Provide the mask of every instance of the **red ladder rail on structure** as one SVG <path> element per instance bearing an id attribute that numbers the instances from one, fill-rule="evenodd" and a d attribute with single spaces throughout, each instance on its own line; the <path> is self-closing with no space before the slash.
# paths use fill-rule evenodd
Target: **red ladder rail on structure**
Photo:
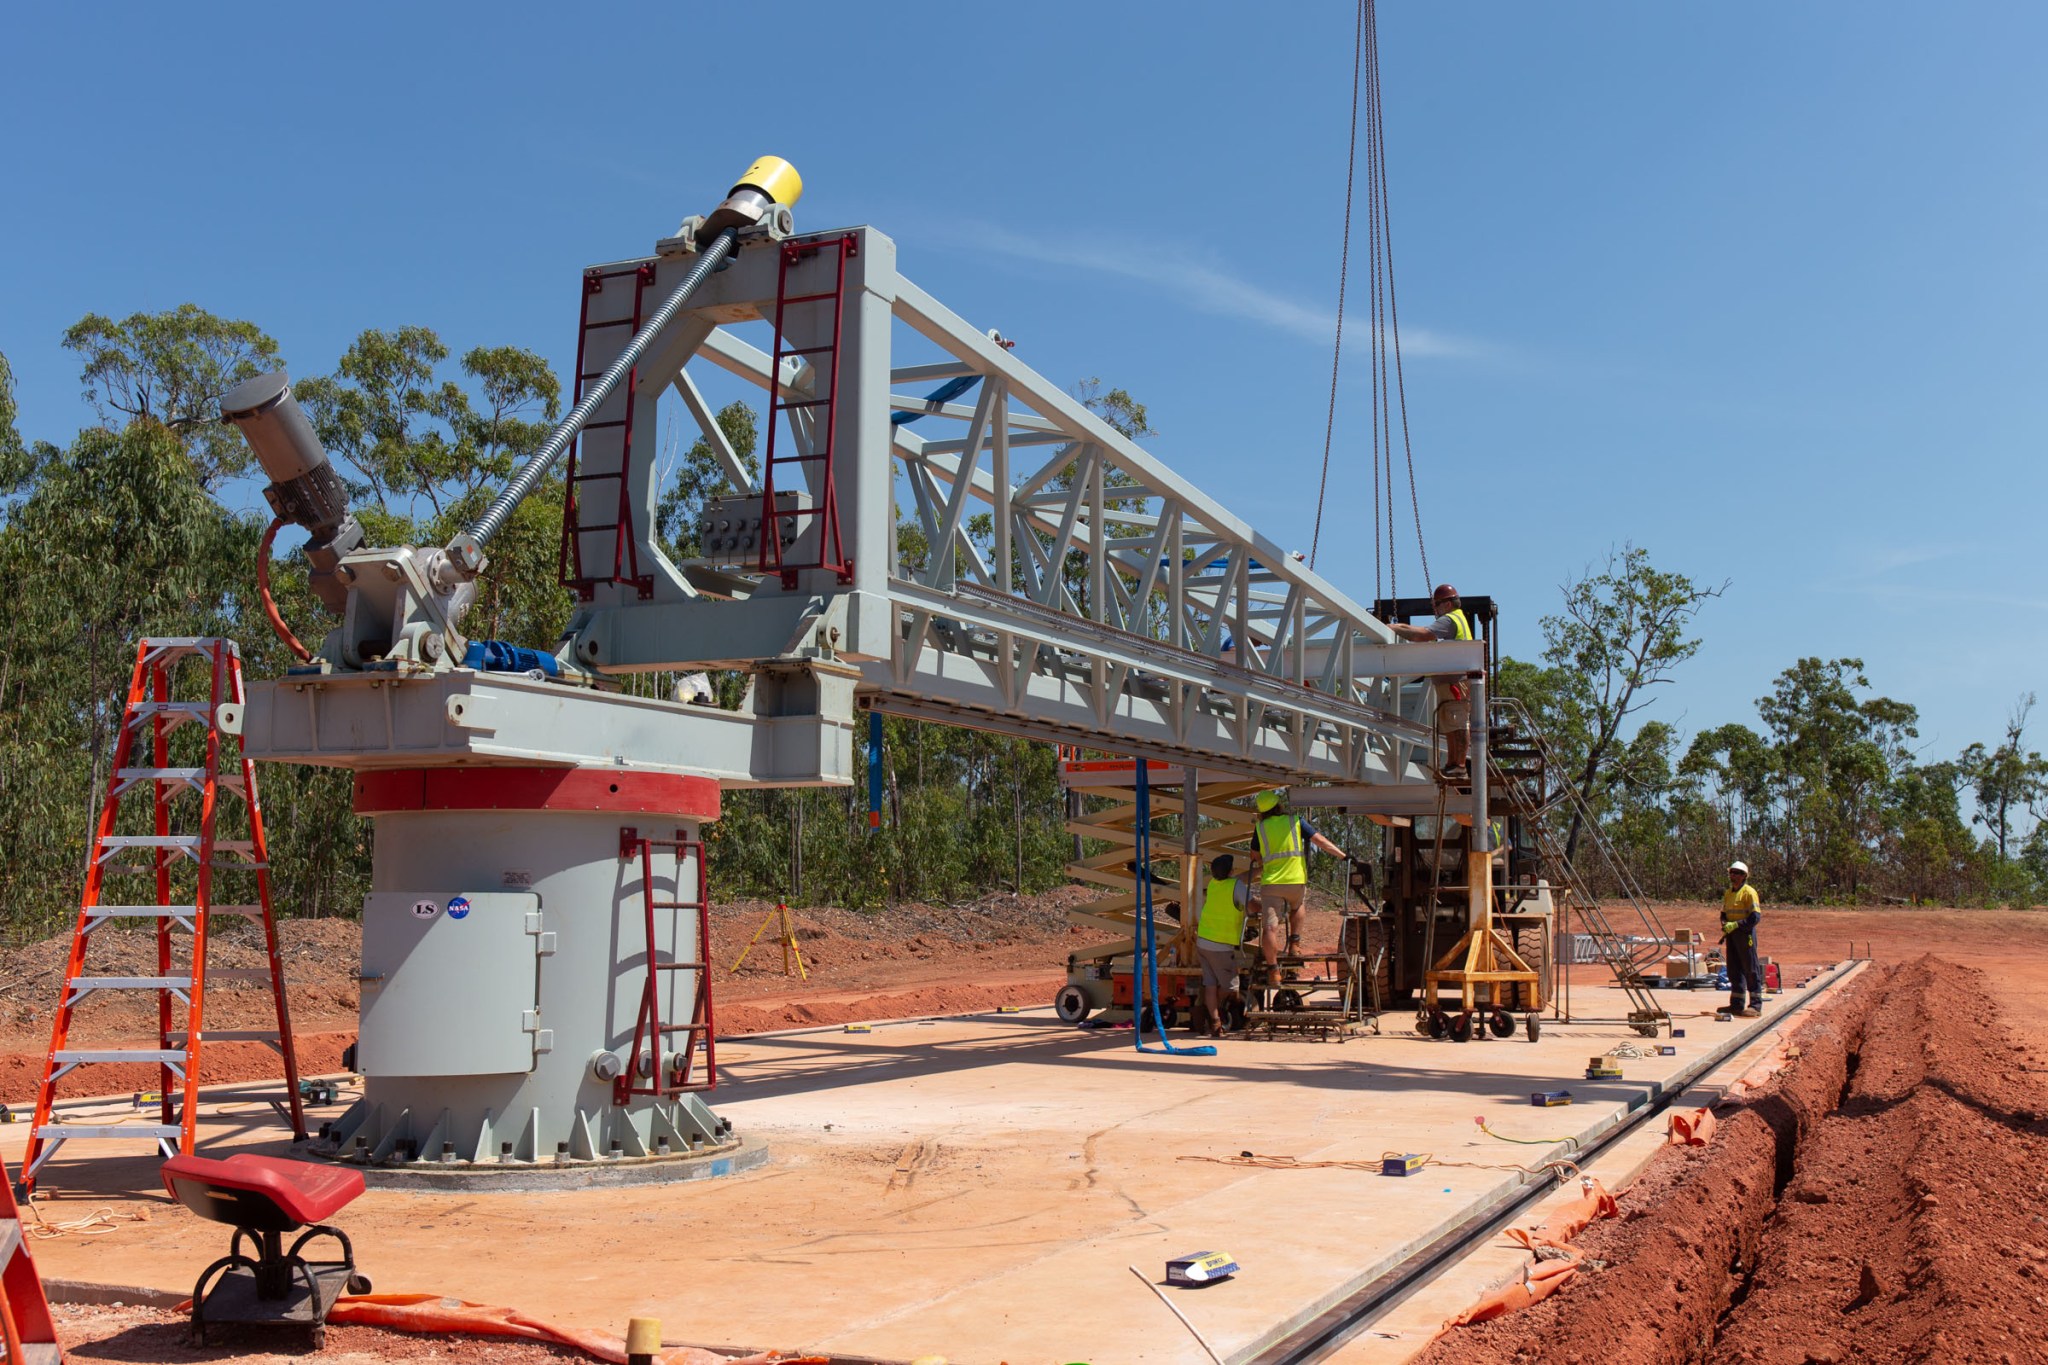
<path id="1" fill-rule="evenodd" d="M 799 569 L 831 569 L 842 583 L 852 582 L 852 566 L 844 551 L 839 522 L 834 470 L 837 439 L 836 415 L 846 262 L 857 253 L 857 238 L 850 233 L 823 238 L 783 243 L 779 250 L 767 446 L 763 467 L 762 537 L 758 567 L 762 573 L 778 573 L 785 588 L 794 588 Z M 784 465 L 820 464 L 823 472 L 815 481 L 817 500 L 811 507 L 779 507 L 777 502 L 776 471 Z M 785 345 L 789 308 L 830 304 L 829 342 L 794 349 Z M 791 295 L 787 289 L 792 266 L 830 250 L 834 253 L 834 284 L 830 290 Z M 778 455 L 778 415 L 811 414 L 814 452 Z M 784 555 L 784 522 L 788 523 L 792 542 L 799 520 L 807 517 L 818 518 L 818 530 L 811 547 L 812 558 L 793 561 Z M 812 397 L 784 397 L 781 380 L 784 359 L 806 360 L 813 372 Z M 797 436 L 792 416 L 791 439 Z"/>
<path id="2" fill-rule="evenodd" d="M 652 595 L 652 575 L 641 573 L 633 524 L 628 477 L 631 459 L 637 376 L 637 366 L 623 384 L 623 413 L 620 418 L 586 423 L 570 447 L 565 478 L 562 537 L 558 565 L 560 583 L 575 590 L 583 601 L 591 601 L 597 583 L 630 584 L 643 599 Z M 585 272 L 580 313 L 574 402 L 581 402 L 585 384 L 602 376 L 606 365 L 589 368 L 588 351 L 592 333 L 620 327 L 628 327 L 627 340 L 638 333 L 643 318 L 645 293 L 656 277 L 652 263 L 608 271 L 592 270 Z M 621 437 L 616 472 L 588 473 L 579 467 L 583 441 L 589 432 L 617 429 Z M 604 292 L 606 282 L 630 277 L 634 280 L 634 298 L 630 317 L 591 321 L 591 300 Z M 580 494 L 581 485 L 614 480 L 617 486 L 616 507 L 612 523 L 580 521 L 586 503 Z M 613 553 L 609 576 L 590 572 L 584 565 L 581 540 L 583 534 L 612 531 Z"/>
<path id="3" fill-rule="evenodd" d="M 0 1160 L 0 1341 L 4 1341 L 7 1365 L 61 1365 L 62 1355 L 49 1309 L 46 1293 L 30 1255 L 18 1205 L 6 1177 L 5 1162 Z"/>
<path id="4" fill-rule="evenodd" d="M 647 969 L 636 1024 L 634 1042 L 625 1068 L 614 1081 L 614 1104 L 624 1105 L 635 1095 L 665 1096 L 710 1089 L 716 1086 L 716 1046 L 710 966 L 709 889 L 702 842 L 696 840 L 642 838 L 634 828 L 621 829 L 621 861 L 639 861 L 646 941 Z M 697 944 L 695 960 L 660 961 L 656 911 L 695 911 Z M 663 976 L 672 972 L 697 972 L 691 1021 L 681 1024 L 664 1022 L 660 1007 Z M 675 881 L 679 890 L 687 869 L 695 865 L 697 894 L 694 900 L 657 898 L 652 861 L 656 849 L 672 850 L 675 860 Z M 693 1079 L 695 1057 L 700 1048 L 704 1056 L 702 1079 Z M 686 1038 L 681 1047 L 671 1049 L 668 1037 L 681 1032 Z M 643 1055 L 648 1059 L 647 1074 L 640 1073 Z"/>
<path id="5" fill-rule="evenodd" d="M 216 718 L 221 705 L 245 700 L 238 647 L 227 639 L 178 638 L 141 640 L 93 843 L 18 1189 L 29 1195 L 44 1164 L 69 1140 L 154 1138 L 163 1154 L 190 1153 L 195 1142 L 202 1042 L 265 1041 L 280 1051 L 294 1138 L 307 1136 L 272 908 L 267 847 L 254 768 L 236 743 L 229 754 Z M 140 1062 L 159 1066 L 160 1122 L 154 1125 L 69 1123 L 55 1115 L 58 1081 L 82 1066 Z M 94 991 L 156 991 L 158 1002 L 158 1047 L 76 1047 L 72 1035 L 77 1006 Z M 153 920 L 156 939 L 156 975 L 142 978 L 86 974 L 93 933 L 116 920 Z M 206 1030 L 205 988 L 209 975 L 224 979 L 268 979 L 277 1023 L 272 1030 Z M 207 969 L 212 917 L 218 913 L 258 919 L 263 929 L 267 966 L 242 972 Z M 119 834 L 124 799 L 146 784 L 151 788 L 151 834 Z M 152 875 L 153 902 L 106 904 L 108 877 Z M 215 905 L 215 873 L 254 878 L 255 903 Z M 189 659 L 207 666 L 206 699 L 175 700 L 178 666 Z M 201 762 L 179 766 L 172 751 L 177 730 L 194 723 L 203 730 Z M 241 799 L 248 837 L 222 836 L 222 793 Z M 179 796 L 198 796 L 197 832 L 175 832 Z M 177 969 L 174 929 L 191 934 L 185 969 Z M 188 858 L 192 863 L 190 902 L 182 901 L 177 873 Z M 130 852 L 147 853 L 149 862 L 140 866 L 119 861 Z M 134 764 L 146 735 L 149 762 Z M 186 1007 L 182 1031 L 175 1014 L 179 1003 Z"/>

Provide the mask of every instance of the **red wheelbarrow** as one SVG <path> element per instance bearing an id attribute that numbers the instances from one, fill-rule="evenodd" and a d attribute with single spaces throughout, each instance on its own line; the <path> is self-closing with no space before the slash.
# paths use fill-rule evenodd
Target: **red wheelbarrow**
<path id="1" fill-rule="evenodd" d="M 356 1271 L 351 1243 L 342 1231 L 321 1222 L 359 1196 L 366 1186 L 359 1170 L 281 1158 L 240 1154 L 217 1160 L 189 1155 L 173 1156 L 161 1169 L 166 1190 L 194 1214 L 235 1228 L 228 1255 L 208 1266 L 198 1279 L 192 1296 L 191 1325 L 194 1343 L 204 1346 L 208 1325 L 232 1323 L 307 1327 L 313 1348 L 323 1347 L 326 1316 L 342 1293 L 369 1293 L 370 1280 Z M 339 1243 L 340 1260 L 313 1261 L 301 1254 L 312 1239 L 325 1236 Z M 286 1250 L 283 1235 L 305 1228 Z M 242 1251 L 247 1236 L 253 1256 Z"/>

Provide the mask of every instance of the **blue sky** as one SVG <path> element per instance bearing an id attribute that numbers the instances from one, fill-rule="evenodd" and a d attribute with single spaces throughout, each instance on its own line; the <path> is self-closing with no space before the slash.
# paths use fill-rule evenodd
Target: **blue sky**
<path id="1" fill-rule="evenodd" d="M 515 342 L 569 366 L 579 268 L 640 253 L 766 150 L 790 157 L 807 177 L 802 226 L 869 221 L 898 239 L 902 270 L 978 325 L 1000 327 L 1046 375 L 1124 385 L 1151 407 L 1159 453 L 1282 543 L 1307 548 L 1325 410 L 1350 78 L 1349 5 L 819 5 L 565 8 L 533 6 L 32 7 L 15 15 L 0 98 L 8 196 L 0 222 L 0 347 L 15 366 L 25 435 L 63 440 L 87 417 L 60 331 L 82 314 L 200 305 L 266 326 L 298 372 L 324 371 L 360 328 L 425 323 L 456 347 Z M 1776 673 L 1802 654 L 1862 656 L 1877 689 L 1919 705 L 1930 758 L 1988 738 L 2048 664 L 2048 589 L 2037 563 L 2048 415 L 2048 104 L 2039 95 L 2048 8 L 2034 5 L 1443 3 L 1385 0 L 1380 32 L 1409 402 L 1433 570 L 1504 601 L 1510 652 L 1532 654 L 1561 580 L 1630 539 L 1668 568 L 1732 587 L 1701 619 L 1705 648 L 1653 711 L 1689 730 L 1746 719 Z M 1359 597 L 1370 596 L 1365 364 L 1350 352 L 1322 567 Z"/>

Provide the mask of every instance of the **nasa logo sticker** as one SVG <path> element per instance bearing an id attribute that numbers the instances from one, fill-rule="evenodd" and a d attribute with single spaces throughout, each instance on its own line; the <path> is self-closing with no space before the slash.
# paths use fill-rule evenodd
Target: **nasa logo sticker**
<path id="1" fill-rule="evenodd" d="M 433 918 L 439 913 L 440 906 L 434 900 L 420 900 L 415 902 L 412 907 L 412 914 L 415 919 L 426 920 Z"/>
<path id="2" fill-rule="evenodd" d="M 457 896 L 449 901 L 447 907 L 447 914 L 450 919 L 459 921 L 465 918 L 470 913 L 471 904 L 468 898 L 463 896 Z"/>

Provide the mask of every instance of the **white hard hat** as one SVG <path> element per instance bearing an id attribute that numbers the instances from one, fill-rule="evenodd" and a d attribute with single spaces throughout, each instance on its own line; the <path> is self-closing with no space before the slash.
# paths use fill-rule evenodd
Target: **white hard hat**
<path id="1" fill-rule="evenodd" d="M 1728 871 L 1732 873 L 1740 873 L 1747 877 L 1749 869 L 1743 861 L 1737 860 L 1730 864 Z"/>

